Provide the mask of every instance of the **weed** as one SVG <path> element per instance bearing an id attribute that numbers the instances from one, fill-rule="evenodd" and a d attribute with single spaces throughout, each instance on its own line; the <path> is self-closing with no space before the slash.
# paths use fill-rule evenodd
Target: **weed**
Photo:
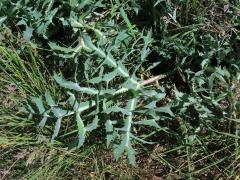
<path id="1" fill-rule="evenodd" d="M 93 178 L 108 179 L 119 177 L 121 179 L 133 177 L 133 179 L 162 177 L 167 179 L 222 178 L 238 178 L 239 168 L 239 67 L 239 2 L 219 1 L 176 0 L 126 1 L 61 1 L 37 0 L 34 4 L 30 1 L 22 0 L 18 1 L 2 1 L 0 8 L 1 43 L 0 48 L 1 118 L 2 136 L 0 140 L 3 153 L 16 156 L 12 164 L 5 158 L 8 168 L 3 177 L 23 177 L 27 179 L 79 178 L 89 176 Z M 18 176 L 9 172 L 17 170 L 27 161 L 27 166 L 22 174 Z M 113 150 L 113 155 L 104 155 L 109 149 Z M 126 156 L 129 161 L 135 168 L 126 164 Z M 140 167 L 143 161 L 147 168 Z M 98 152 L 97 148 L 104 149 Z"/>

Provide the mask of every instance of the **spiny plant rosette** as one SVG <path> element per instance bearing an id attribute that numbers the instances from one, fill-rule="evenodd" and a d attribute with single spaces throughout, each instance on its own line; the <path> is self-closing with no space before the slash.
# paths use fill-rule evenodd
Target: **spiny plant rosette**
<path id="1" fill-rule="evenodd" d="M 62 75 L 55 73 L 53 77 L 58 84 L 66 90 L 69 97 L 65 102 L 58 103 L 54 98 L 52 98 L 49 92 L 45 93 L 44 97 L 32 97 L 32 101 L 36 106 L 38 110 L 34 110 L 31 104 L 27 104 L 31 116 L 35 114 L 40 114 L 42 118 L 39 123 L 40 128 L 44 127 L 49 117 L 55 117 L 56 121 L 51 141 L 53 143 L 55 138 L 57 137 L 61 128 L 61 124 L 64 119 L 69 116 L 74 117 L 77 125 L 78 135 L 79 136 L 78 147 L 80 147 L 84 144 L 86 133 L 90 132 L 98 128 L 101 120 L 105 124 L 107 144 L 114 143 L 114 153 L 116 160 L 126 151 L 131 164 L 135 164 L 135 152 L 132 146 L 132 139 L 144 143 L 152 143 L 145 140 L 148 135 L 134 135 L 133 131 L 133 127 L 139 125 L 151 126 L 159 130 L 166 130 L 158 125 L 157 121 L 161 118 L 167 118 L 168 115 L 173 116 L 169 106 L 157 107 L 157 102 L 165 97 L 164 88 L 153 86 L 148 87 L 161 77 L 155 77 L 144 80 L 137 77 L 138 71 L 150 50 L 148 47 L 152 40 L 150 30 L 145 37 L 142 32 L 140 37 L 134 39 L 131 35 L 126 32 L 118 34 L 116 38 L 110 40 L 113 42 L 110 45 L 107 37 L 103 35 L 98 37 L 95 43 L 85 33 L 81 38 L 77 47 L 65 49 L 55 44 L 51 43 L 51 47 L 56 50 L 61 52 L 60 56 L 68 55 L 77 57 L 76 53 L 87 55 L 84 65 L 84 79 L 78 76 L 79 59 L 75 58 L 76 67 L 75 74 L 75 81 L 69 81 L 64 79 Z M 128 69 L 127 63 L 131 61 L 137 63 L 134 69 Z M 72 108 L 65 109 L 62 104 L 68 104 Z M 122 59 L 117 59 L 118 56 L 121 55 Z M 128 47 L 124 47 L 125 42 Z M 141 51 L 138 51 L 139 47 L 141 47 Z M 119 54 L 120 49 L 123 54 Z M 91 120 L 89 123 L 89 116 Z"/>
<path id="2" fill-rule="evenodd" d="M 0 4 L 0 26 L 7 27 L 16 32 L 16 25 L 21 31 L 21 40 L 29 42 L 34 49 L 47 50 L 44 62 L 55 66 L 48 66 L 55 81 L 61 88 L 57 89 L 58 93 L 53 93 L 53 88 L 45 86 L 41 96 L 35 95 L 42 91 L 32 92 L 32 83 L 23 79 L 17 85 L 28 84 L 26 94 L 33 96 L 26 106 L 30 119 L 37 119 L 39 128 L 43 128 L 42 132 L 52 131 L 51 143 L 61 142 L 64 147 L 73 145 L 68 140 L 74 141 L 74 145 L 81 147 L 92 139 L 96 142 L 97 137 L 94 133 L 106 137 L 107 145 L 113 147 L 116 160 L 126 152 L 131 163 L 135 163 L 135 154 L 136 142 L 149 143 L 150 136 L 154 134 L 162 139 L 166 139 L 165 133 L 155 133 L 160 131 L 174 134 L 174 145 L 179 145 L 186 150 L 180 150 L 181 157 L 187 157 L 188 171 L 187 176 L 195 171 L 196 165 L 206 170 L 202 157 L 206 155 L 207 160 L 212 159 L 214 166 L 220 162 L 213 159 L 209 155 L 212 150 L 207 151 L 212 138 L 225 145 L 231 144 L 229 137 L 235 138 L 236 156 L 236 163 L 239 158 L 239 123 L 238 119 L 240 106 L 238 93 L 239 75 L 239 64 L 238 51 L 239 37 L 237 28 L 239 23 L 238 8 L 232 7 L 225 12 L 218 7 L 219 11 L 225 17 L 229 16 L 230 24 L 219 32 L 212 31 L 216 20 L 209 18 L 208 10 L 212 13 L 216 3 L 212 2 L 209 8 L 202 7 L 198 8 L 199 0 L 191 7 L 190 1 L 122 1 L 84 0 L 80 2 L 76 1 L 38 0 L 34 2 L 29 0 L 9 1 L 3 0 Z M 161 78 L 165 78 L 164 88 L 154 83 Z M 19 75 L 10 66 L 11 71 L 4 70 L 8 73 L 17 74 L 15 82 L 19 81 Z M 148 70 L 154 67 L 157 72 L 154 78 Z M 138 12 L 140 5 L 143 9 L 138 17 L 132 12 Z M 202 13 L 195 15 L 191 8 L 196 8 Z M 177 148 L 163 144 L 174 153 Z M 172 77 L 158 75 L 167 71 Z M 36 76 L 42 72 L 30 68 Z M 225 26 L 225 19 L 217 27 Z M 0 63 L 2 69 L 6 65 L 5 61 Z M 153 8 L 145 13 L 146 7 Z M 156 55 L 152 56 L 151 50 L 155 51 Z M 169 130 L 162 124 L 168 124 Z M 23 46 L 17 49 L 24 50 Z M 145 17 L 141 20 L 140 16 Z"/>

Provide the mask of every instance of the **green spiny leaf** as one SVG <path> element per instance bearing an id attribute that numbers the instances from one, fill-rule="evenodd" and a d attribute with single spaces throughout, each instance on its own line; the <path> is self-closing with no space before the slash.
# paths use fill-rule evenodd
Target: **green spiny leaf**
<path id="1" fill-rule="evenodd" d="M 80 87 L 79 84 L 76 83 L 71 81 L 66 81 L 62 76 L 58 76 L 55 72 L 54 77 L 54 78 L 56 81 L 60 86 L 65 88 L 74 90 L 79 91 L 83 93 L 89 94 L 91 95 L 98 94 L 98 90 L 97 90 L 93 88 L 84 87 Z"/>
<path id="2" fill-rule="evenodd" d="M 95 116 L 95 117 L 91 124 L 88 124 L 86 127 L 86 131 L 92 131 L 96 129 L 97 129 L 99 120 L 98 116 Z"/>
<path id="3" fill-rule="evenodd" d="M 65 117 L 63 116 L 67 115 L 67 112 L 69 111 L 65 110 L 62 109 L 57 107 L 56 108 L 52 108 L 52 112 L 54 113 L 55 117 L 60 118 Z"/>
<path id="4" fill-rule="evenodd" d="M 174 115 L 170 108 L 170 106 L 162 106 L 164 107 L 155 108 L 155 111 L 169 114 L 170 115 L 173 117 L 174 117 Z"/>
<path id="5" fill-rule="evenodd" d="M 47 92 L 46 90 L 45 94 L 45 98 L 47 102 L 48 105 L 52 107 L 52 106 L 56 106 L 56 104 L 52 97 L 51 96 L 48 90 Z"/>
<path id="6" fill-rule="evenodd" d="M 78 147 L 81 147 L 84 143 L 85 139 L 85 135 L 86 131 L 84 124 L 80 116 L 80 113 L 78 112 L 76 112 L 76 119 L 78 130 L 78 134 L 79 138 Z"/>
<path id="7" fill-rule="evenodd" d="M 138 136 L 131 135 L 131 139 L 132 138 L 142 143 L 147 144 L 156 144 L 153 142 L 149 142 L 137 137 Z"/>
<path id="8" fill-rule="evenodd" d="M 130 111 L 129 111 L 126 109 L 122 108 L 118 106 L 114 106 L 107 108 L 105 112 L 106 113 L 108 114 L 113 112 L 117 113 L 115 112 L 120 112 L 125 115 L 130 115 Z"/>
<path id="9" fill-rule="evenodd" d="M 58 135 L 60 130 L 61 124 L 61 122 L 62 118 L 58 118 L 55 125 L 53 134 L 51 139 L 51 143 L 53 143 L 55 139 Z"/>
<path id="10" fill-rule="evenodd" d="M 48 116 L 43 116 L 43 117 L 38 126 L 38 127 L 43 128 L 45 125 L 48 118 Z"/>
<path id="11" fill-rule="evenodd" d="M 117 123 L 115 121 L 107 120 L 105 124 L 106 131 L 107 135 L 107 146 L 108 148 L 110 144 L 115 138 L 114 133 L 114 129 L 113 124 Z"/>
<path id="12" fill-rule="evenodd" d="M 25 32 L 24 30 L 23 33 L 23 37 L 26 41 L 30 41 L 31 38 L 33 33 L 33 28 L 26 26 Z"/>
<path id="13" fill-rule="evenodd" d="M 158 128 L 160 128 L 160 127 L 157 123 L 155 119 L 150 119 L 152 120 L 145 120 L 134 122 L 134 124 L 137 124 L 150 126 Z"/>
<path id="14" fill-rule="evenodd" d="M 43 103 L 41 95 L 40 97 L 32 97 L 32 100 L 36 105 L 38 109 L 40 114 L 42 114 L 46 111 L 45 110 Z"/>
<path id="15" fill-rule="evenodd" d="M 1 17 L 0 18 L 0 25 L 8 18 L 5 16 Z"/>

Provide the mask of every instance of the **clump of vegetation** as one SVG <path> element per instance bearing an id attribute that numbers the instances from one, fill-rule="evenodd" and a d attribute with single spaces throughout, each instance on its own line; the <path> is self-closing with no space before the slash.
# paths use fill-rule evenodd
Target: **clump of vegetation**
<path id="1" fill-rule="evenodd" d="M 110 1 L 96 0 L 92 1 L 86 0 L 80 2 L 76 1 L 38 0 L 34 2 L 26 0 L 12 1 L 3 0 L 0 4 L 0 57 L 1 109 L 0 125 L 3 127 L 0 148 L 3 153 L 15 158 L 14 163 L 5 156 L 1 156 L 4 166 L 10 167 L 2 172 L 2 177 L 16 178 L 43 179 L 90 176 L 103 179 L 116 178 L 182 178 L 238 178 L 240 151 L 239 141 L 240 83 L 239 37 L 240 17 L 240 2 L 221 1 L 175 0 L 171 1 L 159 0 Z M 105 153 L 113 150 L 113 156 Z M 119 168 L 124 170 L 114 175 Z M 125 155 L 127 159 L 131 166 L 125 161 Z M 146 168 L 140 167 L 142 162 Z M 95 164 L 93 170 L 89 167 Z M 103 149 L 98 153 L 97 148 Z"/>

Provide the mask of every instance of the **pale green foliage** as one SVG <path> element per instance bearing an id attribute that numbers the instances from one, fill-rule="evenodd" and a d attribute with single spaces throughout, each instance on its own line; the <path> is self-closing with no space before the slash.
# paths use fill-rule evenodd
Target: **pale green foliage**
<path id="1" fill-rule="evenodd" d="M 32 68 L 24 63 L 7 48 L 0 47 L 4 57 L 1 64 L 5 72 L 10 78 L 9 82 L 16 84 L 20 87 L 25 87 L 23 92 L 32 97 L 28 103 L 24 103 L 29 115 L 29 119 L 37 121 L 38 126 L 44 133 L 52 131 L 51 143 L 61 143 L 63 147 L 70 145 L 65 143 L 64 137 L 77 138 L 76 146 L 81 147 L 98 138 L 90 135 L 101 132 L 100 136 L 106 139 L 107 146 L 112 148 L 116 160 L 126 153 L 131 164 L 135 164 L 135 144 L 142 143 L 152 144 L 150 137 L 157 134 L 160 142 L 161 131 L 164 131 L 163 139 L 173 135 L 176 141 L 170 142 L 180 147 L 169 147 L 171 152 L 178 150 L 183 158 L 187 157 L 187 177 L 191 179 L 191 174 L 198 171 L 192 164 L 203 160 L 201 156 L 208 154 L 208 145 L 204 146 L 204 140 L 213 136 L 222 141 L 223 137 L 235 138 L 236 156 L 235 162 L 239 161 L 239 142 L 238 119 L 240 108 L 238 87 L 239 79 L 239 47 L 239 6 L 229 6 L 230 10 L 225 12 L 223 3 L 214 2 L 208 7 L 199 7 L 203 12 L 196 13 L 193 11 L 198 5 L 211 3 L 192 0 L 182 0 L 170 1 L 160 0 L 138 1 L 121 1 L 85 0 L 81 1 L 73 0 L 36 0 L 35 2 L 27 0 L 11 1 L 3 0 L 0 4 L 0 27 L 18 27 L 22 32 L 20 37 L 29 42 L 32 47 L 47 50 L 46 63 L 53 62 L 56 66 L 52 73 L 52 79 L 58 86 L 57 94 L 48 83 L 40 84 L 45 81 L 37 65 Z M 156 68 L 158 75 L 151 80 L 153 72 L 148 71 Z M 222 16 L 224 20 L 216 23 L 211 21 Z M 160 80 L 160 85 L 156 83 L 161 77 L 165 79 L 164 83 Z M 175 167 L 164 161 L 172 171 Z M 221 28 L 220 32 L 216 32 L 215 26 Z M 220 159 L 213 163 L 215 165 L 223 161 Z M 210 11 L 214 18 L 207 17 Z M 139 17 L 135 17 L 139 10 L 141 10 Z M 226 27 L 227 17 L 229 21 L 226 29 L 221 27 Z M 33 79 L 41 76 L 37 82 Z M 227 139 L 226 143 L 231 143 L 231 139 Z M 214 133 L 225 135 L 220 137 Z M 182 171 L 175 168 L 176 173 Z M 143 22 L 146 15 L 147 22 Z M 24 50 L 24 46 L 18 49 Z M 186 154 L 182 155 L 183 149 Z"/>
<path id="2" fill-rule="evenodd" d="M 32 99 L 38 110 L 36 113 L 40 113 L 43 117 L 38 126 L 43 127 L 47 121 L 48 117 L 55 117 L 56 121 L 52 137 L 52 142 L 58 135 L 61 130 L 61 122 L 68 116 L 74 117 L 76 121 L 79 140 L 78 147 L 80 147 L 84 144 L 87 132 L 91 132 L 98 128 L 104 128 L 99 126 L 100 120 L 105 124 L 107 144 L 114 143 L 114 153 L 116 160 L 126 152 L 131 164 L 135 164 L 135 152 L 132 146 L 133 139 L 142 143 L 151 143 L 144 140 L 144 136 L 140 137 L 134 135 L 132 130 L 134 125 L 152 127 L 159 130 L 163 129 L 157 123 L 159 115 L 165 113 L 173 116 L 169 106 L 161 107 L 157 107 L 156 102 L 165 97 L 164 88 L 161 89 L 153 88 L 149 91 L 140 78 L 135 75 L 138 69 L 144 61 L 149 51 L 149 46 L 152 41 L 150 30 L 145 37 L 143 32 L 140 37 L 133 42 L 133 47 L 122 52 L 122 60 L 116 60 L 114 56 L 118 52 L 113 49 L 105 50 L 103 42 L 105 37 L 101 37 L 95 45 L 87 34 L 82 35 L 82 48 L 78 48 L 80 52 L 60 47 L 51 43 L 51 47 L 61 51 L 61 57 L 64 53 L 72 56 L 76 53 L 90 54 L 85 62 L 85 68 L 86 79 L 81 77 L 80 82 L 69 81 L 64 79 L 62 75 L 58 75 L 55 73 L 53 77 L 58 85 L 65 89 L 70 98 L 63 104 L 69 104 L 71 108 L 65 109 L 53 99 L 47 91 L 45 94 L 45 99 L 43 102 L 42 97 Z M 116 47 L 122 46 L 119 40 L 123 34 L 126 40 L 133 41 L 132 36 L 120 33 L 114 41 L 118 43 Z M 138 63 L 133 73 L 127 68 L 126 64 L 130 59 Z M 142 51 L 134 54 L 134 60 L 130 55 L 138 46 L 142 47 Z M 88 113 L 95 116 L 88 125 L 85 118 Z M 93 65 L 97 68 L 88 69 L 89 64 Z M 81 95 L 81 99 L 76 98 L 77 93 Z M 136 116 L 141 117 L 141 121 L 135 119 Z M 155 113 L 147 114 L 148 109 Z M 120 117 L 120 119 L 110 119 L 113 117 Z M 148 96 L 151 91 L 152 96 Z M 140 101 L 145 101 L 139 105 Z M 83 83 L 88 86 L 82 86 Z M 47 105 L 46 109 L 43 104 Z M 116 112 L 116 116 L 112 115 Z M 76 64 L 79 62 L 75 60 Z"/>

